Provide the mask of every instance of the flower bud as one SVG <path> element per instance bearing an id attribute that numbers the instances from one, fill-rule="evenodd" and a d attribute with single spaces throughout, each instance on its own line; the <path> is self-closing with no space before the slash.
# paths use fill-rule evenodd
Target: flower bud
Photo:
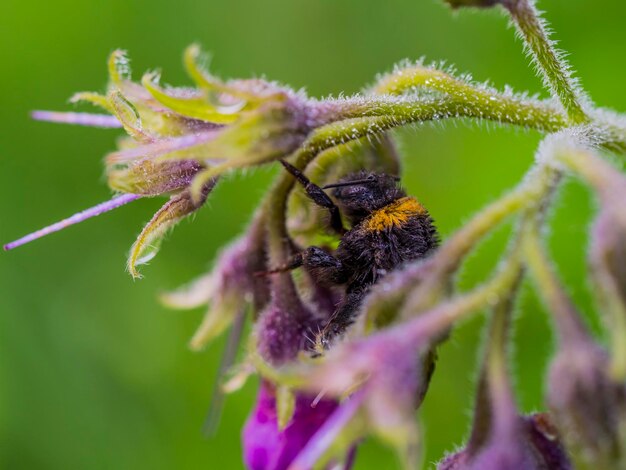
<path id="1" fill-rule="evenodd" d="M 146 196 L 153 196 L 178 190 L 189 186 L 193 178 L 204 166 L 193 160 L 160 161 L 142 160 L 123 169 L 111 169 L 108 173 L 108 183 L 111 188 L 118 191 Z"/>
<path id="2" fill-rule="evenodd" d="M 560 443 L 555 428 L 551 423 L 547 414 L 540 413 L 525 417 L 519 417 L 511 422 L 511 433 L 495 434 L 486 442 L 483 448 L 473 449 L 471 445 L 466 448 L 445 457 L 437 466 L 437 470 L 494 470 L 513 469 L 536 470 L 571 470 L 572 466 L 563 447 Z"/>
<path id="3" fill-rule="evenodd" d="M 295 364 L 293 372 L 301 389 L 313 393 L 323 392 L 327 396 L 340 398 L 353 394 L 342 402 L 324 430 L 314 437 L 315 444 L 305 450 L 297 460 L 299 469 L 310 468 L 314 463 L 324 462 L 331 455 L 344 455 L 357 440 L 369 434 L 374 434 L 396 449 L 403 461 L 414 464 L 419 458 L 419 435 L 414 415 L 422 401 L 433 370 L 433 357 L 429 354 L 424 355 L 415 351 L 420 349 L 413 341 L 405 341 L 398 330 L 387 330 L 364 338 L 338 343 L 317 364 Z M 326 435 L 336 436 L 331 444 Z"/>
<path id="4" fill-rule="evenodd" d="M 605 351 L 590 340 L 580 339 L 564 344 L 550 366 L 548 395 L 547 399 L 557 426 L 562 432 L 564 441 L 575 459 L 578 468 L 623 468 L 626 464 L 626 455 L 624 427 L 626 420 L 626 388 L 624 384 L 614 381 L 609 374 L 609 358 Z"/>

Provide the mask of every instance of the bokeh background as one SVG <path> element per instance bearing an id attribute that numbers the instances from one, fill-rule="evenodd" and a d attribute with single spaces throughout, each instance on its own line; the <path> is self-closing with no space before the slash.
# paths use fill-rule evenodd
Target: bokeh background
<path id="1" fill-rule="evenodd" d="M 144 271 L 145 279 L 134 283 L 124 269 L 125 255 L 141 227 L 163 200 L 143 200 L 0 257 L 0 467 L 15 469 L 241 469 L 239 433 L 256 391 L 255 379 L 227 401 L 218 435 L 207 440 L 200 432 L 223 344 L 220 340 L 200 355 L 188 351 L 187 342 L 204 312 L 171 312 L 158 304 L 156 293 L 180 284 L 205 271 L 220 248 L 239 233 L 276 171 L 275 165 L 229 178 L 211 197 L 210 203 L 190 222 L 181 223 L 164 245 L 160 255 Z M 33 109 L 69 110 L 66 100 L 76 91 L 104 89 L 107 54 L 116 47 L 129 50 L 137 77 L 148 68 L 162 67 L 167 83 L 188 84 L 181 65 L 181 52 L 195 40 L 214 53 L 213 71 L 225 77 L 266 76 L 322 96 L 356 92 L 403 58 L 441 59 L 494 84 L 540 92 L 540 87 L 504 17 L 496 12 L 451 12 L 435 0 L 195 0 L 22 1 L 2 0 L 0 23 L 0 241 L 5 242 L 110 197 L 102 177 L 101 157 L 114 146 L 117 130 L 97 130 L 33 122 L 27 115 Z M 442 125 L 426 125 L 396 133 L 405 157 L 405 185 L 431 210 L 445 238 L 470 215 L 516 182 L 531 163 L 540 135 L 530 132 L 449 122 Z M 619 1 L 545 0 L 540 2 L 587 90 L 598 104 L 626 110 L 624 60 L 626 3 Z M 426 462 L 433 462 L 462 443 L 468 431 L 482 321 L 478 318 L 463 325 L 441 349 L 437 371 L 420 415 L 424 425 Z M 598 332 L 585 275 L 586 227 L 594 202 L 583 186 L 570 182 L 561 193 L 549 240 L 564 280 Z M 553 347 L 547 316 L 529 287 L 525 289 L 519 312 L 513 361 L 520 407 L 526 411 L 541 409 L 545 366 Z M 489 240 L 463 273 L 461 284 L 469 286 L 485 276 L 505 243 L 506 227 Z M 372 439 L 360 449 L 356 468 L 394 469 L 396 456 Z"/>

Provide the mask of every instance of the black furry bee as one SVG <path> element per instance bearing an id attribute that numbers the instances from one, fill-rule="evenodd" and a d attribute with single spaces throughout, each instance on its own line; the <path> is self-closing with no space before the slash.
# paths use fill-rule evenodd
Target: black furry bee
<path id="1" fill-rule="evenodd" d="M 414 197 L 408 196 L 399 185 L 399 178 L 388 174 L 361 172 L 348 175 L 336 183 L 320 187 L 311 182 L 302 172 L 287 162 L 280 161 L 304 188 L 309 198 L 317 205 L 327 209 L 330 214 L 330 227 L 341 236 L 339 246 L 332 254 L 319 247 L 311 246 L 294 256 L 288 264 L 272 271 L 276 272 L 294 269 L 303 266 L 321 285 L 345 285 L 345 295 L 321 332 L 321 341 L 325 343 L 342 334 L 354 321 L 364 297 L 370 288 L 386 274 L 406 262 L 424 257 L 438 245 L 438 235 L 432 219 L 427 211 Z M 336 204 L 323 190 L 332 188 Z M 343 225 L 341 215 L 348 221 L 352 229 L 346 230 Z"/>

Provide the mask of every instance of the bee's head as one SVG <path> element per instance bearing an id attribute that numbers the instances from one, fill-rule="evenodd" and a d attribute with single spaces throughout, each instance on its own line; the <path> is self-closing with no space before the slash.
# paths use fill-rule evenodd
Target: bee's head
<path id="1" fill-rule="evenodd" d="M 324 186 L 324 189 L 334 188 L 333 195 L 342 211 L 350 220 L 354 224 L 359 222 L 374 211 L 381 208 L 406 195 L 398 183 L 399 177 L 381 173 L 373 173 L 362 171 L 357 173 L 349 174 L 336 183 Z"/>

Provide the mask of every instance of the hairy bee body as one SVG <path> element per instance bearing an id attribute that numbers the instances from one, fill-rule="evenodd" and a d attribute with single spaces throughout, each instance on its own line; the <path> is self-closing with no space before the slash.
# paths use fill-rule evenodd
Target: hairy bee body
<path id="1" fill-rule="evenodd" d="M 398 178 L 387 174 L 362 172 L 349 175 L 337 183 L 320 188 L 312 183 L 301 172 L 284 162 L 285 167 L 300 181 L 311 200 L 330 211 L 330 226 L 342 236 L 334 253 L 313 245 L 297 255 L 287 269 L 303 266 L 319 284 L 330 286 L 337 285 L 345 286 L 345 295 L 321 332 L 323 344 L 343 334 L 357 316 L 364 297 L 372 286 L 388 273 L 396 269 L 404 263 L 422 258 L 438 245 L 438 233 L 428 212 L 414 197 L 407 196 L 398 183 Z M 335 187 L 332 194 L 335 202 L 322 190 Z M 343 228 L 342 217 L 352 225 L 348 231 Z"/>

